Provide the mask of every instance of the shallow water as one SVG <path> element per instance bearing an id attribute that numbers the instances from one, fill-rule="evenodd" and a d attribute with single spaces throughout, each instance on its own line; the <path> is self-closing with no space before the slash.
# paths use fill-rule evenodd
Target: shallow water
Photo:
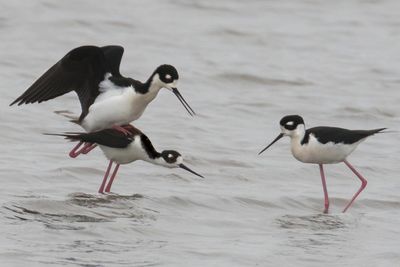
<path id="1" fill-rule="evenodd" d="M 400 154 L 399 138 L 400 64 L 400 22 L 398 1 L 196 1 L 115 1 L 106 4 L 95 1 L 0 1 L 0 34 L 1 117 L 0 192 L 0 266 L 90 266 L 322 266 L 400 266 L 400 183 L 398 178 Z M 120 72 L 143 81 L 161 63 L 175 64 L 181 76 L 179 88 L 198 115 L 191 119 L 173 95 L 164 89 L 135 125 L 148 135 L 157 149 L 176 149 L 184 155 L 187 165 L 205 176 L 204 180 L 181 170 L 170 170 L 140 162 L 122 166 L 113 187 L 113 194 L 100 196 L 96 192 L 108 163 L 98 149 L 85 156 L 72 160 L 66 155 L 72 145 L 59 138 L 41 134 L 81 130 L 52 112 L 59 109 L 79 112 L 79 106 L 73 93 L 40 105 L 12 107 L 7 106 L 48 68 L 72 48 L 83 44 L 121 44 L 126 48 Z M 284 114 L 302 114 L 308 126 L 329 125 L 352 128 L 389 127 L 393 132 L 370 138 L 355 151 L 349 160 L 368 179 L 369 185 L 346 215 L 340 212 L 360 184 L 344 164 L 325 166 L 331 203 L 331 214 L 322 214 L 323 198 L 318 167 L 297 162 L 289 152 L 289 140 L 285 138 L 259 157 L 258 152 L 279 133 L 278 121 Z"/>

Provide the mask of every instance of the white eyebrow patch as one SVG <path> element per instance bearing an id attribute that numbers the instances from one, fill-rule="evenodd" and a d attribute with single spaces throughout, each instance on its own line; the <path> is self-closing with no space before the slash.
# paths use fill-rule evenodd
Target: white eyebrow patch
<path id="1" fill-rule="evenodd" d="M 166 74 L 165 78 L 167 79 L 171 79 L 171 75 L 167 74 Z"/>
<path id="2" fill-rule="evenodd" d="M 285 124 L 291 126 L 295 123 L 293 121 L 290 121 Z"/>

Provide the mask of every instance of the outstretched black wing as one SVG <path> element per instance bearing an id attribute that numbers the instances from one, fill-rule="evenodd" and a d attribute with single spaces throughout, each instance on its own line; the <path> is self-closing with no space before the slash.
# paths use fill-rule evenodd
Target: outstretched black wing
<path id="1" fill-rule="evenodd" d="M 123 48 L 119 46 L 107 46 L 102 48 L 94 46 L 82 46 L 72 50 L 46 72 L 20 96 L 14 101 L 10 105 L 16 104 L 20 105 L 38 102 L 39 103 L 52 99 L 65 94 L 71 91 L 75 91 L 78 95 L 81 105 L 82 110 L 81 119 L 87 114 L 89 106 L 92 104 L 99 93 L 98 85 L 103 80 L 106 73 L 109 72 L 119 75 L 119 65 L 123 52 Z"/>
<path id="2" fill-rule="evenodd" d="M 111 46 L 107 46 L 101 47 L 102 52 L 103 51 L 105 58 L 109 65 L 112 75 L 116 77 L 121 77 L 120 71 L 119 70 L 122 57 L 124 52 L 124 48 L 121 46 L 109 45 Z"/>

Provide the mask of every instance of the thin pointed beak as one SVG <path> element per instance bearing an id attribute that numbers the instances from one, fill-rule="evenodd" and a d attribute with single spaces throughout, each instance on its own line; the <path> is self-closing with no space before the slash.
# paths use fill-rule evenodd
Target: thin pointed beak
<path id="1" fill-rule="evenodd" d="M 259 152 L 258 156 L 259 155 L 262 153 L 276 142 L 284 136 L 283 132 L 282 134 L 281 132 L 271 143 L 260 152 Z"/>
<path id="2" fill-rule="evenodd" d="M 203 176 L 197 173 L 190 169 L 186 166 L 183 164 L 179 164 L 178 166 L 183 169 L 188 171 L 202 178 L 204 178 Z"/>
<path id="3" fill-rule="evenodd" d="M 189 105 L 185 100 L 178 90 L 177 88 L 171 88 L 173 93 L 174 93 L 185 108 L 191 116 L 196 115 L 192 108 Z"/>

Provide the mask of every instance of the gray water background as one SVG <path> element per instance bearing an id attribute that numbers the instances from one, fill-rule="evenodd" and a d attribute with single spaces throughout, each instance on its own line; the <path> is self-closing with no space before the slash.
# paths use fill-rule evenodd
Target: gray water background
<path id="1" fill-rule="evenodd" d="M 323 194 L 317 166 L 299 163 L 290 154 L 288 138 L 283 140 L 259 157 L 257 153 L 279 133 L 278 119 L 287 114 L 301 114 L 307 126 L 330 125 L 356 129 L 387 127 L 394 131 L 399 131 L 400 71 L 400 2 L 395 0 L 377 1 L 224 1 L 187 1 L 183 0 L 155 1 L 0 1 L 0 75 L 1 79 L 0 118 L 0 266 L 343 266 L 400 266 L 400 229 L 399 132 L 370 137 L 348 159 L 368 180 L 368 186 L 347 214 L 340 212 L 359 185 L 359 180 L 342 164 L 326 166 L 327 183 L 332 203 L 330 215 L 323 215 Z M 176 65 L 181 77 L 178 88 L 199 115 L 191 119 L 171 92 L 163 90 L 135 125 L 148 135 L 157 149 L 176 149 L 183 154 L 187 164 L 207 178 L 203 180 L 181 170 L 171 170 L 140 162 L 122 166 L 113 187 L 114 195 L 100 196 L 96 193 L 107 165 L 101 151 L 96 150 L 84 157 L 71 159 L 66 155 L 72 145 L 57 137 L 43 136 L 44 131 L 53 133 L 81 130 L 52 111 L 64 109 L 80 113 L 76 95 L 70 94 L 39 105 L 8 107 L 9 103 L 22 93 L 30 84 L 69 50 L 83 44 L 107 45 L 117 43 L 126 47 L 120 70 L 124 75 L 145 81 L 158 64 L 167 63 Z"/>

